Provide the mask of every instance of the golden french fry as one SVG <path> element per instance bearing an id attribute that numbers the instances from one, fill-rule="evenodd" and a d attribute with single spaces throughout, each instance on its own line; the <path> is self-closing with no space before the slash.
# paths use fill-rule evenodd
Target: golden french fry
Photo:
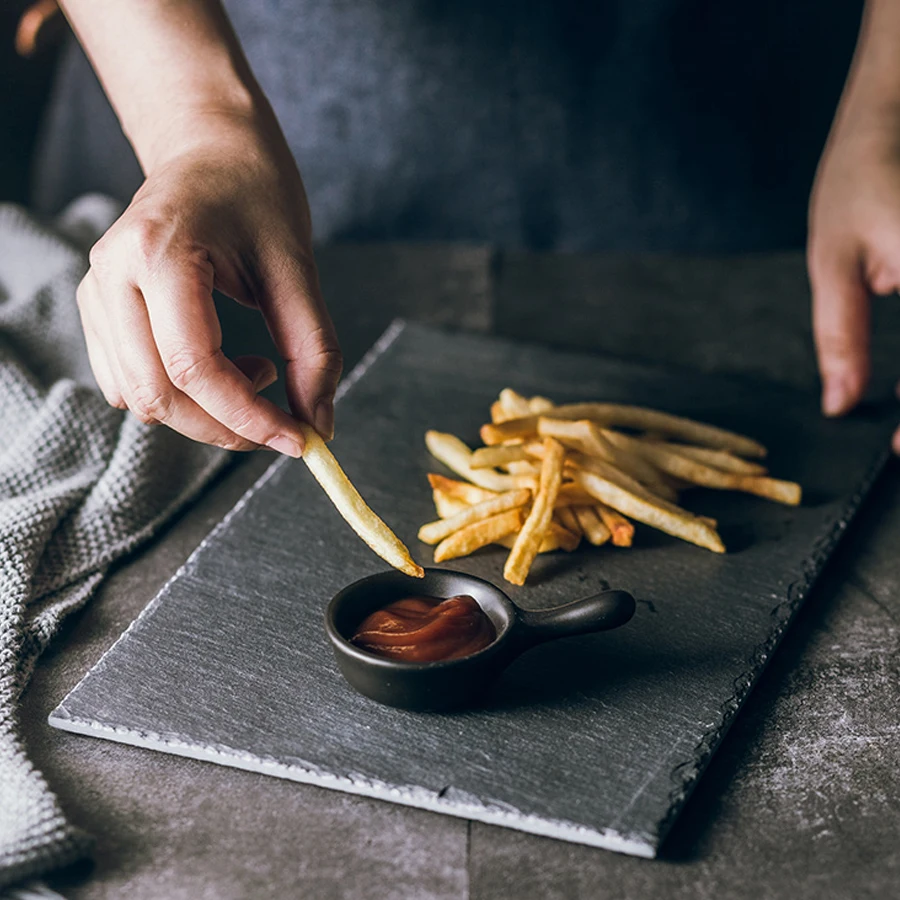
<path id="1" fill-rule="evenodd" d="M 802 488 L 798 483 L 762 476 L 734 476 L 741 482 L 730 484 L 730 489 L 748 493 L 787 505 L 795 506 L 799 505 L 802 499 Z"/>
<path id="2" fill-rule="evenodd" d="M 388 527 L 366 504 L 318 433 L 308 425 L 301 425 L 306 445 L 302 458 L 313 475 L 344 519 L 371 549 L 389 564 L 409 575 L 416 577 L 424 577 L 424 571 L 411 557 L 407 548 Z"/>
<path id="3" fill-rule="evenodd" d="M 525 476 L 533 478 L 535 486 L 540 472 L 540 466 L 532 461 L 521 460 L 508 463 L 506 467 L 511 474 L 518 476 Z"/>
<path id="4" fill-rule="evenodd" d="M 629 547 L 633 544 L 634 526 L 622 514 L 604 503 L 597 503 L 595 509 L 598 516 L 611 534 L 613 545 L 621 547 Z"/>
<path id="5" fill-rule="evenodd" d="M 596 546 L 602 545 L 611 539 L 612 534 L 600 518 L 593 506 L 575 506 L 573 510 L 581 528 L 590 543 Z"/>
<path id="6" fill-rule="evenodd" d="M 559 550 L 570 552 L 577 548 L 579 541 L 571 532 L 554 522 L 551 522 L 550 529 L 544 537 L 537 553 L 542 554 Z M 516 534 L 511 534 L 494 542 L 499 545 L 511 550 L 515 542 Z"/>
<path id="7" fill-rule="evenodd" d="M 454 479 L 435 473 L 429 473 L 427 477 L 432 488 L 443 491 L 450 496 L 463 501 L 470 506 L 499 495 L 498 492 L 491 491 L 472 484 Z"/>
<path id="8" fill-rule="evenodd" d="M 537 429 L 538 415 L 529 415 L 520 418 L 510 419 L 500 423 L 491 423 L 483 425 L 480 430 L 480 437 L 484 444 L 488 446 L 500 445 L 516 439 L 533 439 L 537 437 Z"/>
<path id="9" fill-rule="evenodd" d="M 667 508 L 671 511 L 681 511 L 680 507 L 668 500 L 654 493 L 647 487 L 614 466 L 598 458 L 588 456 L 577 451 L 568 451 L 564 468 L 565 475 L 574 479 L 578 483 L 576 473 L 579 469 L 592 472 L 607 480 L 612 482 L 621 488 L 646 500 Z"/>
<path id="10" fill-rule="evenodd" d="M 571 507 L 562 507 L 554 509 L 554 519 L 558 521 L 560 525 L 580 538 L 583 534 L 580 524 Z"/>
<path id="11" fill-rule="evenodd" d="M 599 426 L 589 420 L 566 420 L 541 417 L 538 421 L 538 435 L 554 437 L 566 446 L 607 461 L 647 486 L 657 494 L 673 501 L 677 498 L 677 492 L 667 483 L 663 474 L 650 462 L 638 455 L 623 452 L 607 440 Z"/>
<path id="12" fill-rule="evenodd" d="M 508 510 L 524 506 L 531 500 L 531 492 L 525 488 L 503 494 L 469 507 L 453 516 L 429 523 L 421 527 L 418 533 L 419 540 L 427 544 L 435 545 L 460 529 Z"/>
<path id="13" fill-rule="evenodd" d="M 537 491 L 530 511 L 515 542 L 504 567 L 504 577 L 513 584 L 523 585 L 531 566 L 552 519 L 554 505 L 562 480 L 563 463 L 565 454 L 563 446 L 553 438 L 545 438 L 545 452 L 541 467 L 541 473 Z"/>
<path id="14" fill-rule="evenodd" d="M 464 501 L 450 495 L 439 489 L 433 489 L 433 500 L 437 513 L 440 518 L 449 518 L 469 508 L 469 504 Z"/>
<path id="15" fill-rule="evenodd" d="M 577 506 L 592 506 L 596 500 L 579 485 L 574 482 L 569 481 L 562 484 L 558 493 L 555 506 L 557 510 L 562 507 Z"/>
<path id="16" fill-rule="evenodd" d="M 442 562 L 467 555 L 516 531 L 522 526 L 524 516 L 522 508 L 515 508 L 471 524 L 455 532 L 438 544 L 434 552 L 434 563 Z"/>
<path id="17" fill-rule="evenodd" d="M 427 446 L 432 455 L 455 472 L 478 486 L 497 492 L 503 492 L 518 488 L 534 486 L 534 480 L 528 476 L 520 476 L 504 474 L 491 470 L 473 468 L 471 464 L 472 450 L 455 435 L 429 430 L 425 437 Z"/>
<path id="18" fill-rule="evenodd" d="M 547 398 L 538 395 L 534 395 L 528 401 L 529 413 L 534 414 L 541 414 L 555 408 L 555 404 Z"/>
<path id="19" fill-rule="evenodd" d="M 712 467 L 739 474 L 752 475 L 767 475 L 767 468 L 761 464 L 750 461 L 737 456 L 728 451 L 708 448 L 685 444 L 675 444 L 662 441 L 645 441 L 649 443 L 659 444 L 676 453 Z"/>
<path id="20" fill-rule="evenodd" d="M 557 542 L 559 548 L 567 552 L 571 552 L 578 548 L 581 540 L 581 535 L 573 533 L 555 521 L 551 521 L 547 534 Z"/>
<path id="21" fill-rule="evenodd" d="M 640 407 L 607 403 L 581 403 L 557 406 L 543 413 L 544 417 L 562 419 L 588 419 L 602 426 L 631 428 L 636 430 L 658 432 L 688 443 L 730 451 L 739 456 L 765 458 L 766 448 L 755 440 L 723 429 L 671 414 Z M 536 434 L 539 416 L 534 414 L 496 424 L 487 424 L 481 428 L 481 437 L 486 446 L 501 443 L 511 438 L 521 438 Z"/>
<path id="22" fill-rule="evenodd" d="M 553 517 L 551 521 L 551 533 L 554 526 L 572 535 L 574 539 L 574 546 L 570 549 L 575 549 L 579 545 L 584 535 L 577 519 L 572 512 L 571 506 L 562 508 L 554 509 Z M 564 546 L 563 549 L 569 550 L 569 546 Z M 563 540 L 562 544 L 567 543 Z"/>
<path id="23" fill-rule="evenodd" d="M 499 400 L 492 402 L 490 409 L 491 419 L 492 423 L 497 424 L 507 420 L 510 417 L 505 414 L 503 407 Z"/>
<path id="24" fill-rule="evenodd" d="M 502 389 L 499 395 L 498 401 L 503 410 L 504 416 L 503 421 L 528 415 L 532 413 L 528 400 L 523 396 L 509 387 Z"/>
<path id="25" fill-rule="evenodd" d="M 504 445 L 492 447 L 484 447 L 474 450 L 469 464 L 474 468 L 493 468 L 506 465 L 513 462 L 529 461 L 530 457 L 521 443 L 516 445 Z"/>
<path id="26" fill-rule="evenodd" d="M 595 498 L 638 521 L 695 544 L 717 552 L 726 552 L 720 537 L 707 523 L 690 513 L 659 500 L 654 500 L 629 491 L 592 471 L 575 469 L 575 479 Z"/>
<path id="27" fill-rule="evenodd" d="M 798 484 L 764 476 L 745 475 L 723 471 L 688 458 L 666 445 L 647 442 L 617 432 L 604 430 L 604 436 L 620 449 L 642 455 L 656 466 L 669 474 L 695 484 L 711 488 L 743 491 L 789 505 L 798 505 L 801 499 L 801 489 Z"/>

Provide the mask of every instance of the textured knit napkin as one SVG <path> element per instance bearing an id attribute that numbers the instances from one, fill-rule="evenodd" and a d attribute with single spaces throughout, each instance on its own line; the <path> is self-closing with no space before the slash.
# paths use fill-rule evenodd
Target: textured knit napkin
<path id="1" fill-rule="evenodd" d="M 85 250 L 118 212 L 110 200 L 87 196 L 73 204 L 52 228 L 43 227 L 18 207 L 0 205 L 0 887 L 75 860 L 88 850 L 89 838 L 67 822 L 43 776 L 30 764 L 17 730 L 17 705 L 39 655 L 58 630 L 63 617 L 89 600 L 113 560 L 133 548 L 198 491 L 227 460 L 226 453 L 185 439 L 162 427 L 147 426 L 106 404 L 90 375 L 75 299 L 76 288 L 87 267 Z"/>

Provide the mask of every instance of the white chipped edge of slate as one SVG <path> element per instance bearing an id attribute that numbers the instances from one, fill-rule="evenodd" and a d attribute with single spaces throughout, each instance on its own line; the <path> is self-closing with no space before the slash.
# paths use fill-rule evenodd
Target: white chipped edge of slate
<path id="1" fill-rule="evenodd" d="M 512 806 L 495 801 L 484 802 L 475 796 L 451 787 L 441 791 L 415 786 L 393 784 L 354 773 L 339 775 L 308 763 L 290 764 L 221 745 L 195 743 L 180 737 L 166 737 L 156 733 L 109 725 L 71 716 L 61 704 L 50 716 L 50 723 L 59 729 L 82 735 L 105 738 L 125 744 L 215 763 L 262 774 L 459 817 L 644 858 L 654 858 L 657 850 L 656 843 L 649 836 L 625 835 L 613 829 L 598 830 L 572 822 L 545 818 L 523 812 Z"/>
<path id="2" fill-rule="evenodd" d="M 451 787 L 437 792 L 423 787 L 394 785 L 358 774 L 339 775 L 310 764 L 289 764 L 220 745 L 204 744 L 125 727 L 118 727 L 72 715 L 65 706 L 94 675 L 104 669 L 116 648 L 165 598 L 174 582 L 192 566 L 194 560 L 217 536 L 289 459 L 284 456 L 274 462 L 247 491 L 233 508 L 199 545 L 159 592 L 76 686 L 48 716 L 48 723 L 55 728 L 77 734 L 108 739 L 125 744 L 220 764 L 290 780 L 437 812 L 645 858 L 655 858 L 658 843 L 650 836 L 626 835 L 612 829 L 599 830 L 568 821 L 543 818 L 495 801 L 485 803 L 476 797 Z M 341 384 L 336 394 L 337 402 L 356 384 L 402 333 L 408 323 L 396 318 Z"/>

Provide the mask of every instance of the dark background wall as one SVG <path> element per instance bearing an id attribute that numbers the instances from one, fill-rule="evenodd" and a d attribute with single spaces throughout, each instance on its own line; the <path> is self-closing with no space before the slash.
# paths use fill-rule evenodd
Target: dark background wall
<path id="1" fill-rule="evenodd" d="M 49 47 L 30 59 L 23 59 L 15 52 L 14 41 L 16 28 L 20 15 L 28 4 L 25 0 L 4 0 L 0 5 L 0 200 L 25 203 L 29 195 L 30 163 L 40 119 L 48 94 L 56 60 L 55 48 Z"/>
<path id="2" fill-rule="evenodd" d="M 805 240 L 807 195 L 854 46 L 862 0 L 648 0 L 458 0 L 225 0 L 232 18 L 304 173 L 319 240 L 470 240 L 542 249 L 715 253 L 800 248 Z M 101 191 L 127 202 L 142 179 L 136 161 L 85 57 L 71 43 L 60 62 L 34 178 L 27 172 L 57 55 L 53 50 L 23 61 L 13 53 L 14 24 L 27 0 L 6 0 L 0 20 L 0 199 L 31 200 L 40 211 L 53 212 L 84 191 Z"/>

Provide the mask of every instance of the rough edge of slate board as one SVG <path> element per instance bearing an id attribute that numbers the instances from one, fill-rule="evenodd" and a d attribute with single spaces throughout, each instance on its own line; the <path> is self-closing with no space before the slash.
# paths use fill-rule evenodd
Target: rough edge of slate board
<path id="1" fill-rule="evenodd" d="M 748 659 L 748 668 L 734 680 L 734 693 L 720 705 L 722 720 L 719 725 L 708 729 L 694 749 L 691 760 L 674 767 L 672 774 L 678 773 L 678 782 L 669 795 L 669 812 L 656 826 L 661 846 L 716 750 L 735 720 L 743 705 L 768 664 L 770 656 L 777 648 L 790 624 L 817 580 L 832 553 L 891 456 L 891 451 L 886 449 L 867 473 L 858 490 L 848 501 L 840 517 L 831 530 L 816 543 L 812 553 L 804 562 L 803 578 L 788 585 L 788 595 L 771 613 L 777 624 L 766 640 L 756 647 Z"/>
<path id="2" fill-rule="evenodd" d="M 654 842 L 606 828 L 601 831 L 571 822 L 552 820 L 481 802 L 478 798 L 457 797 L 448 800 L 413 786 L 401 787 L 370 778 L 340 776 L 312 766 L 291 765 L 272 758 L 235 750 L 227 746 L 167 738 L 157 733 L 113 726 L 71 715 L 66 708 L 66 700 L 95 672 L 105 668 L 109 654 L 164 600 L 169 588 L 232 520 L 287 460 L 277 459 L 256 481 L 72 691 L 48 716 L 49 724 L 61 730 L 229 766 L 291 780 L 498 825 L 645 858 L 654 858 L 692 791 L 744 703 L 846 529 L 890 456 L 888 448 L 875 460 L 829 532 L 821 537 L 804 563 L 803 577 L 789 585 L 787 597 L 771 612 L 775 624 L 766 640 L 756 647 L 747 659 L 747 668 L 734 679 L 734 692 L 720 706 L 721 721 L 705 732 L 687 760 L 670 770 L 675 786 L 669 794 L 668 812 L 656 825 Z M 340 400 L 405 330 L 406 320 L 395 320 L 340 385 L 336 399 Z M 675 368 L 642 366 L 677 373 Z M 748 380 L 730 376 L 729 381 Z"/>

